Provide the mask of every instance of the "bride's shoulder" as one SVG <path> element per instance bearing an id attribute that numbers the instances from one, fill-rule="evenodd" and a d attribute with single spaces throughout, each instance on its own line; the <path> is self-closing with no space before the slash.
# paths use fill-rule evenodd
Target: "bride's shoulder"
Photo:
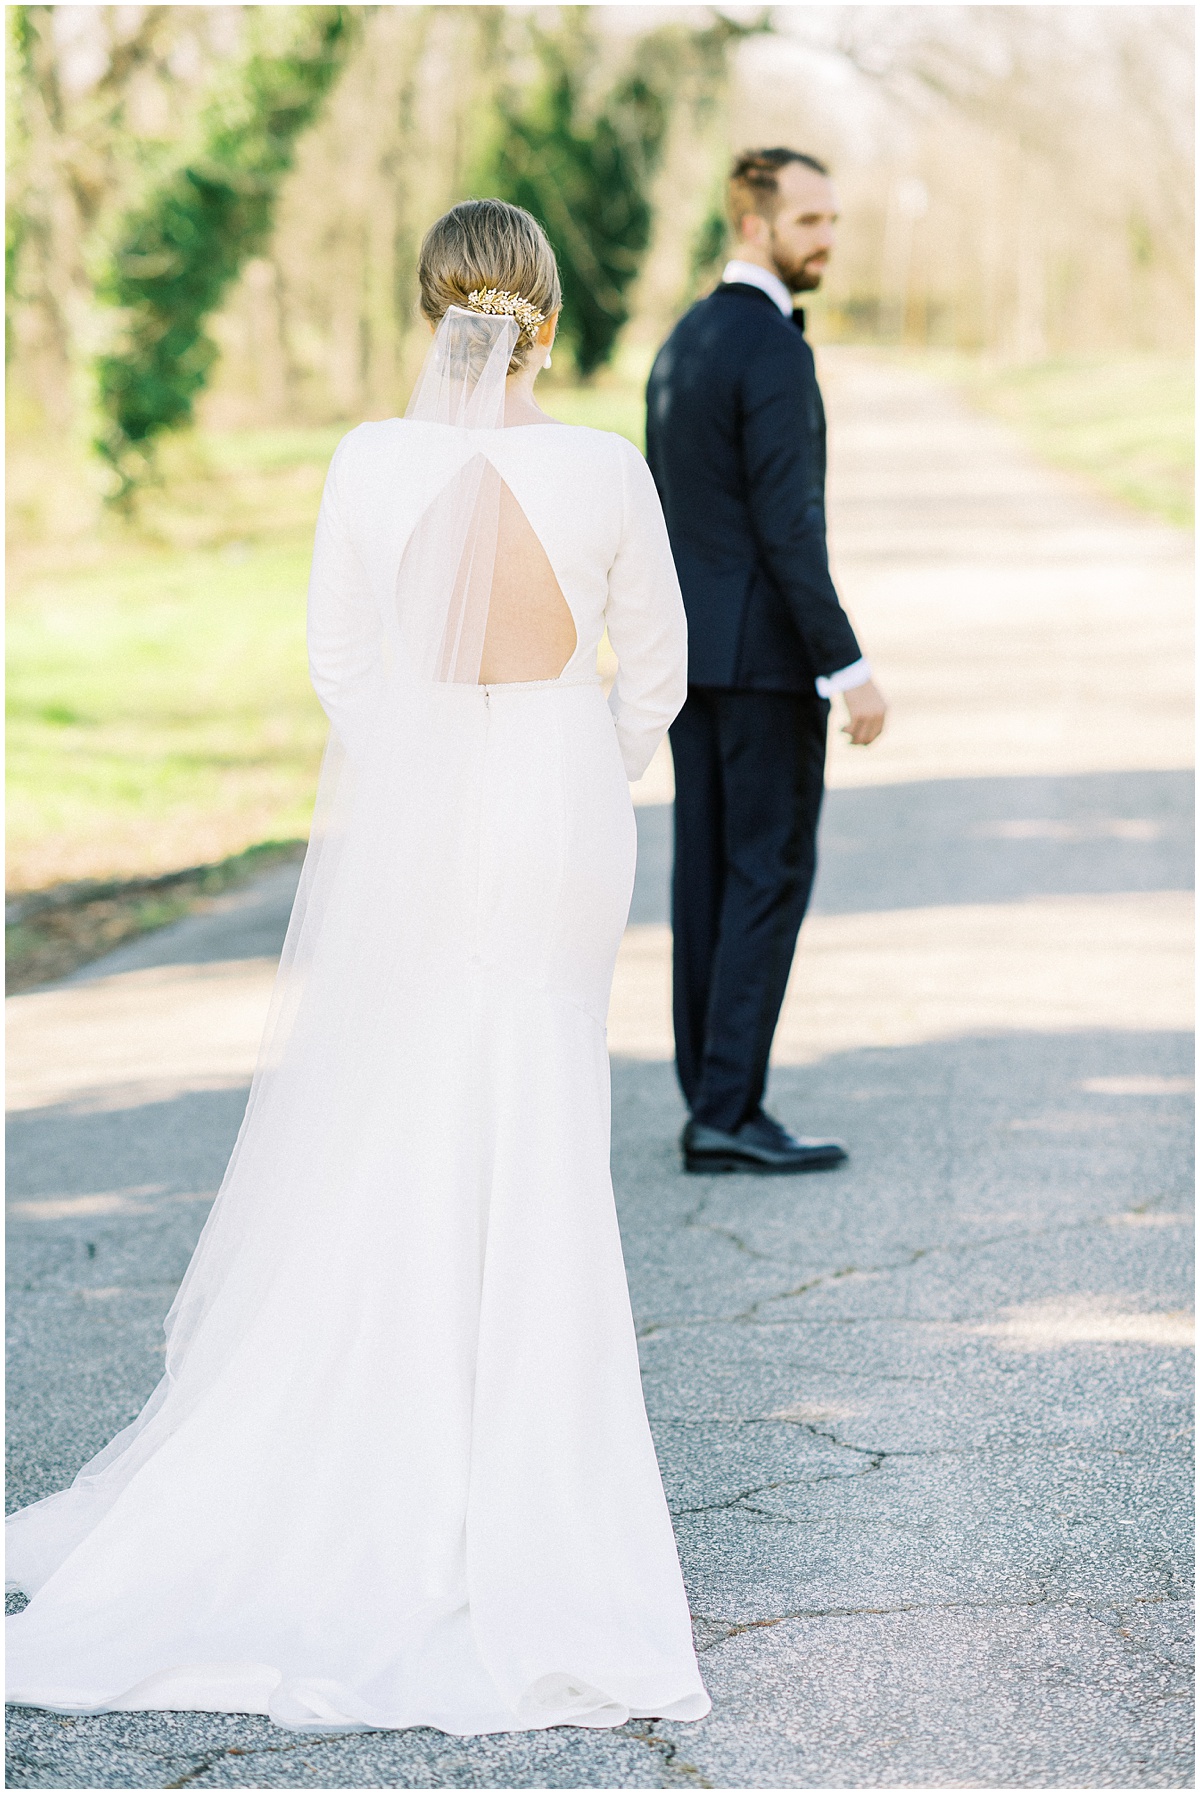
<path id="1" fill-rule="evenodd" d="M 357 454 L 368 453 L 381 447 L 395 436 L 397 429 L 405 420 L 393 419 L 364 421 L 351 428 L 339 440 L 334 451 L 334 459 L 345 459 Z"/>
<path id="2" fill-rule="evenodd" d="M 616 502 L 628 503 L 631 497 L 652 484 L 649 469 L 640 448 L 624 433 L 582 425 L 571 425 L 557 429 L 531 430 L 527 433 L 544 439 L 543 446 L 549 445 L 551 452 L 545 459 L 546 471 L 557 470 L 573 483 L 582 481 L 593 494 L 608 491 Z"/>
<path id="3" fill-rule="evenodd" d="M 563 481 L 572 489 L 584 489 L 596 499 L 603 493 L 614 504 L 625 506 L 651 477 L 640 449 L 623 433 L 582 425 L 570 425 L 557 428 L 541 428 L 511 433 L 539 438 L 539 465 L 545 478 Z"/>
<path id="4" fill-rule="evenodd" d="M 640 451 L 629 438 L 622 433 L 586 425 L 560 424 L 552 430 L 548 429 L 537 433 L 551 440 L 556 449 L 561 449 L 564 443 L 568 443 L 583 457 L 595 460 L 607 460 L 610 464 L 642 459 Z"/>
<path id="5" fill-rule="evenodd" d="M 354 445 L 361 448 L 377 447 L 393 443 L 414 432 L 419 432 L 432 427 L 416 421 L 397 416 L 380 420 L 368 420 L 360 423 L 348 431 L 340 440 L 339 449 L 348 445 Z"/>
<path id="6" fill-rule="evenodd" d="M 364 421 L 347 432 L 340 440 L 334 452 L 334 461 L 342 467 L 355 468 L 412 457 L 423 458 L 430 453 L 432 444 L 449 434 L 443 426 L 399 417 Z"/>
<path id="7" fill-rule="evenodd" d="M 606 466 L 614 478 L 619 478 L 626 484 L 631 480 L 636 484 L 644 477 L 649 478 L 649 472 L 642 449 L 628 436 L 621 432 L 585 426 L 572 426 L 571 434 L 583 440 L 584 455 L 594 466 Z"/>
<path id="8" fill-rule="evenodd" d="M 583 441 L 610 445 L 619 444 L 630 449 L 633 445 L 629 438 L 617 431 L 602 429 L 591 425 L 562 423 L 557 426 L 561 434 Z"/>

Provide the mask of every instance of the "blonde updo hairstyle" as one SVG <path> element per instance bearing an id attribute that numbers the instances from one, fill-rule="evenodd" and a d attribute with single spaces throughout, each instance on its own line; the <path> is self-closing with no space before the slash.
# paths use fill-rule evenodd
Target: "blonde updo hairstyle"
<path id="1" fill-rule="evenodd" d="M 528 211 L 497 199 L 469 200 L 453 207 L 431 226 L 422 243 L 418 267 L 421 311 L 435 328 L 451 305 L 469 309 L 469 295 L 481 289 L 494 289 L 520 297 L 548 317 L 562 307 L 561 283 L 554 253 L 543 229 Z M 510 375 L 526 366 L 536 338 L 521 333 L 509 365 Z"/>

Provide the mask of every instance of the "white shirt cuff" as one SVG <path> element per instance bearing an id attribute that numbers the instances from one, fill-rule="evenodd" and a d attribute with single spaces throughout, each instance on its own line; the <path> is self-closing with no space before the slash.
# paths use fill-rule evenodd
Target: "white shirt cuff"
<path id="1" fill-rule="evenodd" d="M 815 681 L 817 695 L 824 699 L 830 699 L 834 694 L 858 687 L 870 681 L 872 677 L 871 667 L 865 658 L 861 658 L 850 665 L 833 673 L 829 677 L 818 676 Z"/>

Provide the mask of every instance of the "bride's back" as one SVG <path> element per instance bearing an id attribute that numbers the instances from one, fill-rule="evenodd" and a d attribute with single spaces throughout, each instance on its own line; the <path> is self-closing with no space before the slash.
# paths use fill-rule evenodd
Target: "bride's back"
<path id="1" fill-rule="evenodd" d="M 544 547 L 509 486 L 501 481 L 496 549 L 479 676 L 479 683 L 527 682 L 558 678 L 567 667 L 578 643 L 574 619 Z"/>
<path id="2" fill-rule="evenodd" d="M 485 687 L 598 683 L 597 652 L 605 632 L 619 665 L 611 706 L 629 776 L 637 778 L 661 732 L 660 716 L 679 709 L 685 635 L 682 605 L 658 499 L 646 463 L 631 442 L 614 433 L 553 422 L 532 401 L 533 380 L 547 359 L 562 294 L 551 248 L 534 219 L 498 202 L 477 200 L 455 208 L 432 228 L 421 251 L 421 304 L 435 337 L 405 417 L 363 424 L 342 440 L 330 468 L 314 552 L 308 623 L 313 684 L 344 740 L 359 734 L 389 682 Z"/>

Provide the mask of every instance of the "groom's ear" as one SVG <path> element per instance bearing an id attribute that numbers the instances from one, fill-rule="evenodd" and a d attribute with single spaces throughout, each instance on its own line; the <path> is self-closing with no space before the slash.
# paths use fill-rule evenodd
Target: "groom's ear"
<path id="1" fill-rule="evenodd" d="M 766 247 L 770 241 L 771 227 L 769 221 L 757 212 L 747 212 L 742 214 L 734 228 L 735 240 L 740 243 L 760 248 Z"/>

